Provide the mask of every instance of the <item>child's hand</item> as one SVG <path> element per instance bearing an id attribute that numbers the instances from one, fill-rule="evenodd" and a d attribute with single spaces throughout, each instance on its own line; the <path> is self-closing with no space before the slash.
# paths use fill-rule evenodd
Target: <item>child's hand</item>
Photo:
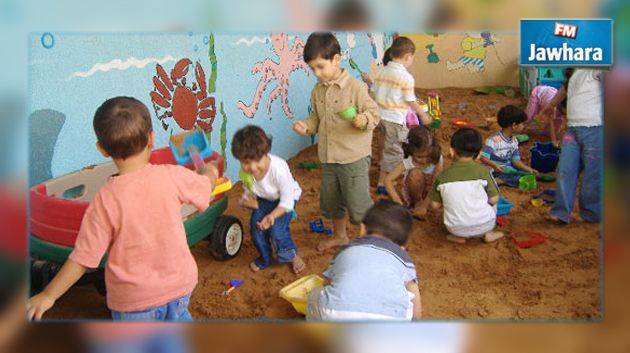
<path id="1" fill-rule="evenodd" d="M 357 115 L 353 121 L 353 124 L 356 128 L 361 129 L 363 130 L 367 128 L 368 121 L 365 115 L 359 114 L 361 115 Z"/>
<path id="2" fill-rule="evenodd" d="M 559 140 L 556 140 L 552 141 L 553 146 L 557 148 L 560 148 L 561 146 L 561 142 Z"/>
<path id="3" fill-rule="evenodd" d="M 539 175 L 540 177 L 540 172 L 538 170 L 531 168 L 530 169 L 530 173 L 531 173 L 538 177 Z"/>
<path id="4" fill-rule="evenodd" d="M 238 204 L 242 207 L 252 209 L 257 209 L 258 207 L 258 203 L 256 199 L 247 194 L 243 194 L 240 199 Z"/>
<path id="5" fill-rule="evenodd" d="M 218 163 L 215 159 L 206 163 L 199 169 L 198 173 L 209 177 L 214 176 L 215 180 L 219 178 Z"/>
<path id="6" fill-rule="evenodd" d="M 293 124 L 293 129 L 297 134 L 302 135 L 306 135 L 308 132 L 308 126 L 305 122 L 301 121 L 294 121 Z"/>
<path id="7" fill-rule="evenodd" d="M 29 321 L 34 320 L 41 320 L 41 319 L 45 312 L 49 310 L 54 304 L 55 300 L 46 294 L 46 291 L 32 297 L 29 302 L 27 308 L 27 317 Z"/>
<path id="8" fill-rule="evenodd" d="M 362 79 L 366 84 L 370 86 L 373 82 L 370 78 L 366 73 L 361 73 L 361 77 Z"/>
<path id="9" fill-rule="evenodd" d="M 268 215 L 267 215 L 259 222 L 257 222 L 257 226 L 258 226 L 260 230 L 266 230 L 270 228 L 274 225 L 275 220 L 272 216 Z"/>

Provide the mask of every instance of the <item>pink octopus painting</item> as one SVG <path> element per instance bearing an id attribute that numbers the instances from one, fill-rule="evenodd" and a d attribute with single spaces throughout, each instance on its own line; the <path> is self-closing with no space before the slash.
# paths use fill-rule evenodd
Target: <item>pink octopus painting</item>
<path id="1" fill-rule="evenodd" d="M 271 106 L 273 102 L 281 96 L 282 107 L 287 117 L 293 118 L 294 116 L 289 107 L 288 102 L 289 76 L 291 72 L 301 69 L 308 73 L 309 69 L 308 65 L 302 59 L 304 43 L 302 39 L 298 37 L 295 38 L 291 47 L 287 33 L 276 33 L 271 35 L 271 41 L 273 50 L 278 58 L 278 62 L 273 61 L 271 58 L 267 58 L 254 64 L 251 71 L 253 75 L 260 73 L 261 77 L 254 94 L 253 101 L 248 105 L 239 100 L 237 106 L 244 114 L 247 118 L 253 118 L 257 111 L 263 94 L 270 83 L 276 79 L 278 85 L 270 92 L 267 102 L 267 111 L 270 116 L 271 112 Z"/>

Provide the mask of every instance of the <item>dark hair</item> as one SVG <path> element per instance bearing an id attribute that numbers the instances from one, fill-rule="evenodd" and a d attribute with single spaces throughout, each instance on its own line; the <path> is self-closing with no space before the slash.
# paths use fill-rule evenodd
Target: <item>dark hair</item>
<path id="1" fill-rule="evenodd" d="M 232 139 L 231 150 L 235 158 L 239 160 L 246 160 L 257 161 L 270 152 L 272 144 L 272 138 L 265 133 L 264 130 L 257 126 L 253 125 L 247 125 L 236 132 Z"/>
<path id="2" fill-rule="evenodd" d="M 327 60 L 331 60 L 337 54 L 341 54 L 341 47 L 336 37 L 330 32 L 316 32 L 309 35 L 309 36 L 304 47 L 303 54 L 304 61 L 308 63 L 313 60 L 319 58 Z"/>
<path id="3" fill-rule="evenodd" d="M 382 200 L 368 210 L 362 222 L 366 227 L 368 234 L 374 234 L 383 236 L 389 239 L 399 245 L 404 245 L 407 241 L 412 228 L 412 218 L 410 213 L 407 208 L 390 200 Z"/>
<path id="4" fill-rule="evenodd" d="M 415 45 L 412 40 L 407 37 L 399 36 L 393 40 L 392 45 L 385 51 L 383 59 L 383 64 L 386 65 L 393 59 L 400 58 L 408 54 L 414 54 L 416 50 Z"/>
<path id="5" fill-rule="evenodd" d="M 429 159 L 432 164 L 438 163 L 441 156 L 441 147 L 435 136 L 434 131 L 428 127 L 424 126 L 416 126 L 409 131 L 406 142 L 401 143 L 404 154 L 405 159 L 417 152 L 422 152 L 430 149 Z"/>
<path id="6" fill-rule="evenodd" d="M 515 124 L 519 124 L 525 122 L 527 119 L 527 114 L 521 109 L 513 105 L 507 105 L 502 107 L 499 111 L 497 115 L 497 119 L 498 123 L 501 128 L 508 128 Z"/>
<path id="7" fill-rule="evenodd" d="M 569 81 L 573 74 L 575 70 L 575 68 L 571 67 L 569 67 L 564 70 L 564 78 L 563 85 L 566 90 L 568 90 L 568 85 Z"/>
<path id="8" fill-rule="evenodd" d="M 124 159 L 137 154 L 147 147 L 149 140 L 149 136 L 152 131 L 152 125 L 149 111 L 143 103 L 133 97 L 113 97 L 107 100 L 96 110 L 93 121 L 93 127 L 99 144 L 112 158 L 119 159 Z"/>
<path id="9" fill-rule="evenodd" d="M 454 149 L 458 156 L 465 157 L 476 157 L 482 149 L 482 138 L 480 134 L 476 129 L 470 128 L 460 128 L 455 132 L 451 138 L 450 145 Z"/>

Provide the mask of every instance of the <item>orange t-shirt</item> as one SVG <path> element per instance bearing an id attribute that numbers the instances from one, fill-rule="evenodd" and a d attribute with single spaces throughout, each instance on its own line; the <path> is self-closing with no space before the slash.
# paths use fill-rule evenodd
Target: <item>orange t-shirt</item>
<path id="1" fill-rule="evenodd" d="M 112 310 L 125 312 L 142 310 L 162 305 L 190 293 L 197 284 L 197 267 L 188 246 L 181 214 L 181 204 L 191 204 L 203 212 L 210 204 L 211 183 L 208 178 L 180 166 L 147 164 L 144 168 L 130 173 L 114 177 L 99 190 L 87 209 L 70 259 L 85 267 L 96 268 L 106 252 L 108 256 L 105 271 L 108 307 Z"/>

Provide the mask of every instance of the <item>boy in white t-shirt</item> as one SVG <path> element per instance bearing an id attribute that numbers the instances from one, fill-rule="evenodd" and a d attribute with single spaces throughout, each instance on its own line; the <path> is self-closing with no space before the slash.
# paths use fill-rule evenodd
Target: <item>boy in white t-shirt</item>
<path id="1" fill-rule="evenodd" d="M 241 199 L 241 205 L 252 205 L 252 198 L 256 198 L 251 214 L 250 227 L 253 242 L 260 254 L 250 265 L 251 270 L 256 272 L 269 266 L 272 261 L 272 249 L 275 249 L 278 261 L 282 263 L 292 263 L 292 269 L 297 274 L 305 268 L 305 263 L 297 254 L 297 248 L 292 239 L 289 227 L 295 205 L 301 194 L 301 188 L 293 177 L 286 161 L 270 153 L 272 140 L 260 127 L 249 125 L 237 131 L 232 140 L 232 155 L 241 162 L 241 170 L 251 177 L 242 180 L 245 192 Z"/>

